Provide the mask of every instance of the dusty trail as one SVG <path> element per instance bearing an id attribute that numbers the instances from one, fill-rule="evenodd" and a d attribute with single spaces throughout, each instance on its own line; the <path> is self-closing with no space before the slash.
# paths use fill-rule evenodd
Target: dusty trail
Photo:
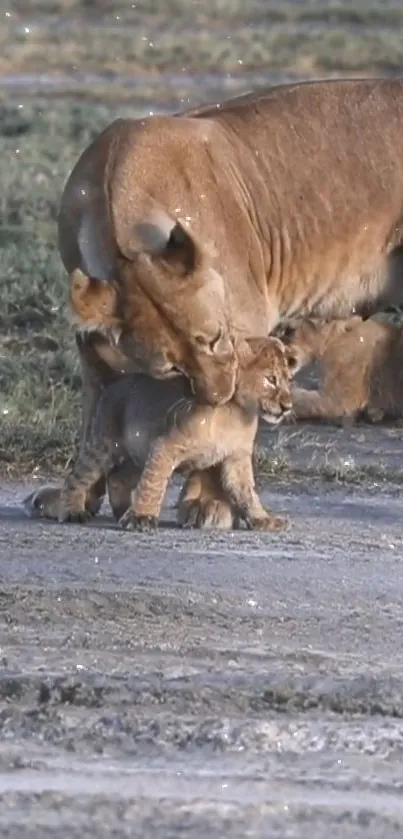
<path id="1" fill-rule="evenodd" d="M 173 527 L 175 491 L 171 491 L 163 516 L 170 525 L 151 538 L 118 531 L 107 514 L 90 526 L 63 526 L 26 519 L 19 504 L 29 487 L 5 485 L 0 496 L 0 827 L 2 836 L 85 837 L 209 837 L 313 837 L 371 837 L 403 835 L 401 759 L 403 747 L 403 564 L 402 497 L 398 487 L 365 486 L 332 488 L 307 483 L 263 489 L 264 502 L 291 514 L 293 527 L 283 536 L 181 532 Z"/>

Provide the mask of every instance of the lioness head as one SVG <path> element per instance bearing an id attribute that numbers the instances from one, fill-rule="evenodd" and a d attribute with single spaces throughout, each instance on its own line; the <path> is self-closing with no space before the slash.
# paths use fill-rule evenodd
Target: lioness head
<path id="1" fill-rule="evenodd" d="M 290 413 L 292 408 L 291 380 L 298 368 L 298 360 L 295 354 L 277 338 L 273 337 L 251 339 L 244 341 L 238 350 L 239 356 L 239 368 L 236 389 L 236 398 L 239 403 L 245 405 L 257 405 L 260 414 L 265 421 L 272 425 L 276 425 Z"/>
<path id="2" fill-rule="evenodd" d="M 88 294 L 70 294 L 71 305 L 82 328 L 94 327 L 98 318 L 100 330 L 120 331 L 120 346 L 127 356 L 135 360 L 137 368 L 158 378 L 164 378 L 182 373 L 189 377 L 198 401 L 215 405 L 229 400 L 234 393 L 237 363 L 230 327 L 223 279 L 213 268 L 213 256 L 206 247 L 202 247 L 183 222 L 174 222 L 161 214 L 150 222 L 139 224 L 135 227 L 133 243 L 125 248 L 125 256 L 118 259 L 118 283 L 91 280 L 89 291 L 95 291 L 95 283 L 99 289 L 99 305 L 97 314 L 94 293 L 89 300 Z"/>

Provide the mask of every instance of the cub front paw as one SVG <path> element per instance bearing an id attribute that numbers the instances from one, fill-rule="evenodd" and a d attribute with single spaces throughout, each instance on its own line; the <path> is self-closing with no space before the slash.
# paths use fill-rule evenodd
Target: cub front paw
<path id="1" fill-rule="evenodd" d="M 156 531 L 158 527 L 158 520 L 156 516 L 140 515 L 136 514 L 132 509 L 128 509 L 119 520 L 119 526 L 124 529 L 140 532 L 152 533 Z"/>
<path id="2" fill-rule="evenodd" d="M 248 522 L 249 529 L 264 532 L 277 532 L 286 530 L 289 526 L 289 522 L 288 518 L 281 516 L 267 514 L 265 517 L 252 519 Z"/>

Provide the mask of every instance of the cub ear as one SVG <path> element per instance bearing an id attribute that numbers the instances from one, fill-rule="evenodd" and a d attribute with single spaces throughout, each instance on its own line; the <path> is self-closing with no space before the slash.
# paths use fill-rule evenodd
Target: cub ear
<path id="1" fill-rule="evenodd" d="M 175 222 L 168 218 L 163 217 L 150 221 L 138 223 L 136 227 L 136 233 L 147 253 L 162 260 L 176 273 L 184 276 L 195 271 L 204 261 L 207 251 L 200 244 L 185 222 L 179 219 Z"/>
<path id="2" fill-rule="evenodd" d="M 267 349 L 268 343 L 268 339 L 265 337 L 255 337 L 251 338 L 243 339 L 242 344 L 242 348 L 244 352 L 249 351 L 249 354 L 254 357 L 258 356 L 260 353 Z"/>
<path id="3" fill-rule="evenodd" d="M 256 358 L 267 345 L 267 339 L 263 338 L 241 338 L 237 337 L 234 342 L 235 350 L 239 362 L 243 368 L 245 368 L 255 363 Z"/>

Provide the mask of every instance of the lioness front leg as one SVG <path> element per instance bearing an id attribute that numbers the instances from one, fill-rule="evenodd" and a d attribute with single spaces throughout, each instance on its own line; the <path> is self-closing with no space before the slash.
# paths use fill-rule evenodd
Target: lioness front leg
<path id="1" fill-rule="evenodd" d="M 30 493 L 22 502 L 27 515 L 32 518 L 43 518 L 57 521 L 59 517 L 62 487 L 58 486 L 45 485 Z M 99 496 L 99 483 L 89 489 L 86 495 L 85 502 L 85 507 L 91 518 L 96 516 L 99 511 L 103 500 L 103 495 Z"/>
<path id="2" fill-rule="evenodd" d="M 188 477 L 181 491 L 178 504 L 177 520 L 183 527 L 214 528 L 228 530 L 234 526 L 234 513 L 222 488 L 220 467 L 213 467 L 202 471 L 194 470 Z"/>
<path id="3" fill-rule="evenodd" d="M 88 444 L 88 448 L 83 448 L 74 467 L 67 476 L 60 492 L 60 501 L 58 518 L 59 522 L 73 521 L 78 522 L 84 522 L 90 520 L 92 516 L 86 505 L 88 493 L 113 466 L 113 459 L 110 448 L 105 442 L 102 447 L 97 440 L 97 446 Z"/>
<path id="4" fill-rule="evenodd" d="M 131 505 L 121 518 L 119 523 L 124 528 L 142 531 L 151 531 L 156 529 L 158 525 L 158 520 L 170 477 L 184 456 L 184 449 L 179 452 L 177 446 L 171 439 L 161 438 L 156 440 L 149 453 L 139 481 L 131 496 Z"/>
<path id="5" fill-rule="evenodd" d="M 88 440 L 88 434 L 97 402 L 105 384 L 101 372 L 101 365 L 91 344 L 92 336 L 86 336 L 76 335 L 76 341 L 80 361 L 82 380 L 82 414 L 79 450 L 82 451 Z M 36 518 L 58 519 L 61 497 L 61 486 L 43 486 L 26 497 L 23 502 L 26 511 L 29 516 Z M 94 485 L 89 488 L 85 500 L 85 508 L 93 517 L 97 514 L 102 504 L 105 491 L 105 479 L 102 475 Z"/>
<path id="6" fill-rule="evenodd" d="M 221 467 L 223 486 L 232 502 L 238 514 L 246 523 L 249 529 L 271 532 L 283 530 L 288 526 L 288 518 L 266 511 L 262 505 L 254 487 L 254 476 L 251 456 L 239 453 L 225 459 Z"/>

